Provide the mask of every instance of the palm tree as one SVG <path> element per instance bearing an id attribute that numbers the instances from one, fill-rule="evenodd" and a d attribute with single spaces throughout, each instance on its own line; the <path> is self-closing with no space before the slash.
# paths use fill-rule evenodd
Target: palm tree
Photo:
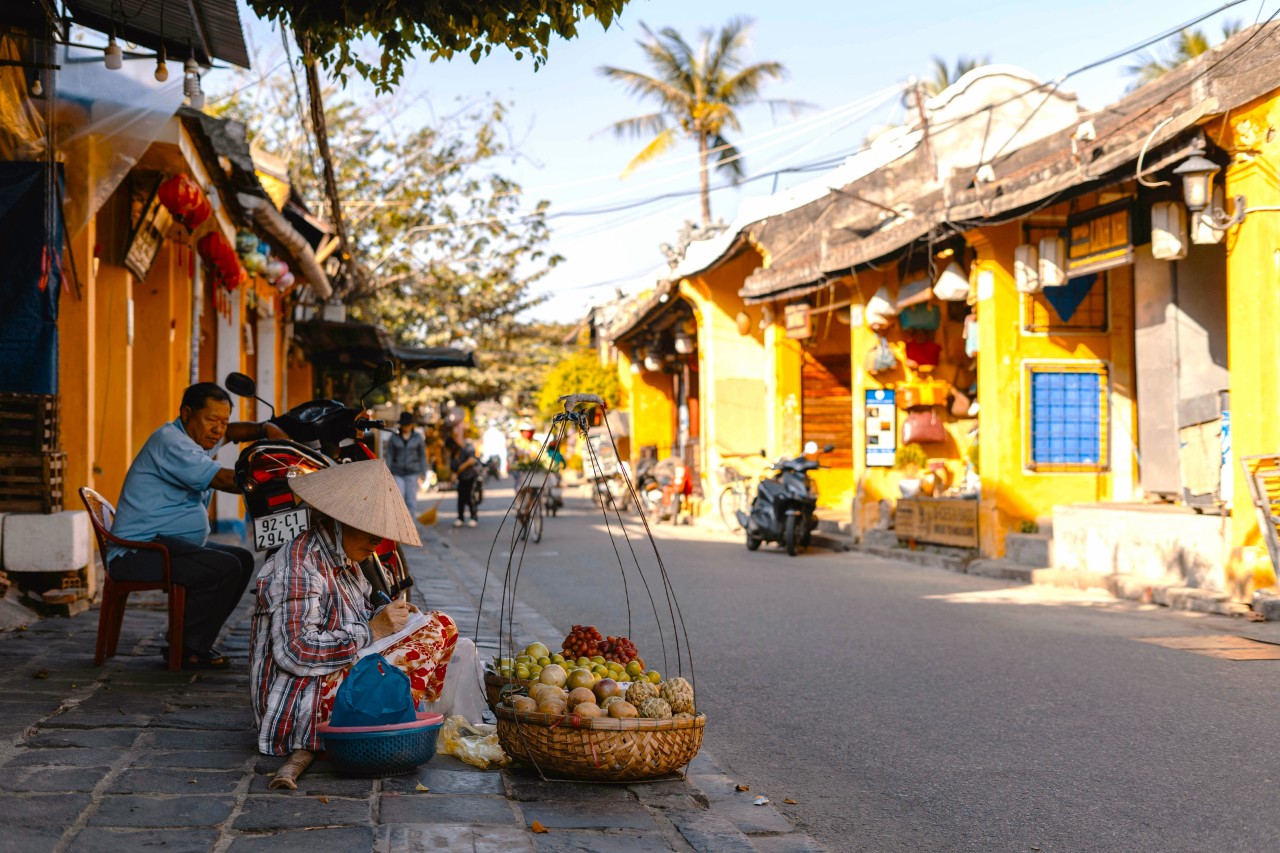
<path id="1" fill-rule="evenodd" d="M 933 56 L 933 75 L 932 79 L 924 81 L 922 85 L 928 95 L 936 95 L 948 87 L 970 71 L 990 63 L 989 57 L 971 58 L 960 56 L 956 60 L 953 68 L 949 68 L 945 60 L 937 56 Z"/>
<path id="2" fill-rule="evenodd" d="M 742 132 L 738 109 L 758 103 L 795 110 L 806 105 L 801 102 L 762 98 L 759 93 L 767 80 L 782 80 L 786 73 L 781 62 L 746 63 L 744 57 L 753 21 L 742 16 L 730 20 L 718 33 L 703 29 L 697 49 L 671 26 L 655 33 L 642 22 L 645 38 L 638 41 L 652 70 L 651 74 L 604 65 L 597 70 L 602 76 L 620 83 L 634 96 L 657 102 L 658 110 L 614 123 L 607 128 L 620 137 L 652 138 L 626 166 L 623 177 L 669 150 L 681 136 L 694 140 L 698 147 L 702 224 L 711 224 L 708 159 L 714 155 L 718 166 L 736 182 L 745 175 L 741 153 L 724 137 L 724 131 Z"/>
<path id="3" fill-rule="evenodd" d="M 1213 46 L 1204 31 L 1197 29 L 1184 29 L 1174 36 L 1163 54 L 1158 51 L 1142 53 L 1139 57 L 1139 62 L 1126 68 L 1126 72 L 1136 79 L 1130 88 L 1135 88 L 1158 78 L 1194 58 L 1208 51 Z M 1239 32 L 1244 27 L 1240 20 L 1228 20 L 1222 24 L 1222 36 L 1224 40 Z"/>

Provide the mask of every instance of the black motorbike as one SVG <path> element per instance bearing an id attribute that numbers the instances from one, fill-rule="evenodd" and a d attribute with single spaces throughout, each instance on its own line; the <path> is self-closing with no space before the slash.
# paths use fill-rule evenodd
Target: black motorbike
<path id="1" fill-rule="evenodd" d="M 763 541 L 773 541 L 785 548 L 789 556 L 795 556 L 799 548 L 807 548 L 810 543 L 813 530 L 817 528 L 816 508 L 818 496 L 817 486 L 808 472 L 821 468 L 819 462 L 802 455 L 792 459 L 782 459 L 772 465 L 773 475 L 761 481 L 749 513 L 739 510 L 736 514 L 739 522 L 746 532 L 746 547 L 752 551 L 757 550 Z M 822 448 L 822 453 L 830 453 L 835 445 L 829 444 Z"/>

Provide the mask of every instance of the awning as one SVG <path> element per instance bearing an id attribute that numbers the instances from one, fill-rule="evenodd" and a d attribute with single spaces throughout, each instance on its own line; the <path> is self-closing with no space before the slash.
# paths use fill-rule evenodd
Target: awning
<path id="1" fill-rule="evenodd" d="M 119 0 L 64 0 L 74 23 L 105 33 L 115 32 L 117 38 L 158 52 L 162 42 L 170 59 L 184 60 L 192 53 L 199 64 L 209 67 L 215 58 L 245 69 L 251 67 L 235 0 L 150 0 L 146 2 L 125 4 L 127 15 L 121 16 Z"/>
<path id="2" fill-rule="evenodd" d="M 449 367 L 475 367 L 474 353 L 450 347 L 411 348 L 396 346 L 387 332 L 376 324 L 314 320 L 294 324 L 293 337 L 313 364 L 324 367 L 373 367 L 388 359 L 398 362 L 407 370 L 428 370 Z"/>

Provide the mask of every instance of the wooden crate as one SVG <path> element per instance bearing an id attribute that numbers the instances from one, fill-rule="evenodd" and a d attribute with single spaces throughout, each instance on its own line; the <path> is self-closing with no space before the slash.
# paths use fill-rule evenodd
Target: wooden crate
<path id="1" fill-rule="evenodd" d="M 40 454 L 54 452 L 60 449 L 59 435 L 60 419 L 58 395 L 1 393 L 0 398 L 0 454 Z"/>
<path id="2" fill-rule="evenodd" d="M 50 513 L 63 511 L 64 472 L 66 455 L 63 451 L 37 454 L 0 454 L 0 512 L 27 512 Z"/>

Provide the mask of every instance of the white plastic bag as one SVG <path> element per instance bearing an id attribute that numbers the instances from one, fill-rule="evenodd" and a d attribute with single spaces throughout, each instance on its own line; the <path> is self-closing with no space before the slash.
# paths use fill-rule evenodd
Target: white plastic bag
<path id="1" fill-rule="evenodd" d="M 865 317 L 868 327 L 876 331 L 880 331 L 891 326 L 898 313 L 898 308 L 893 297 L 885 287 L 880 287 L 868 302 L 865 311 Z"/>

